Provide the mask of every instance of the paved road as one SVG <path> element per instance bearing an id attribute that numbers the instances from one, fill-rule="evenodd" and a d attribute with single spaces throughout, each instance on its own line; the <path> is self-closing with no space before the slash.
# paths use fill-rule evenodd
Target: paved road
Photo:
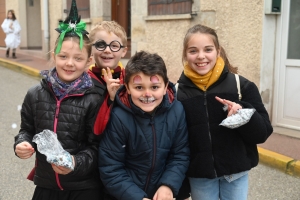
<path id="1" fill-rule="evenodd" d="M 0 200 L 27 200 L 31 199 L 34 188 L 33 182 L 27 180 L 26 177 L 33 165 L 35 159 L 21 160 L 14 155 L 13 148 L 14 136 L 18 133 L 20 121 L 20 112 L 18 109 L 22 102 L 27 90 L 32 86 L 38 83 L 38 80 L 0 66 Z M 276 170 L 260 164 L 259 166 L 250 171 L 249 192 L 249 196 L 248 200 L 300 200 L 300 179 L 288 175 Z M 17 125 L 17 128 L 12 128 L 13 123 Z"/>
<path id="2" fill-rule="evenodd" d="M 20 112 L 17 107 L 21 105 L 27 91 L 30 87 L 38 83 L 38 80 L 33 78 L 0 66 L 0 142 L 0 200 L 26 200 L 31 199 L 34 186 L 32 182 L 27 180 L 26 177 L 30 170 L 34 166 L 34 161 L 32 158 L 27 160 L 21 160 L 15 156 L 13 150 L 14 136 L 18 133 L 20 122 Z M 12 128 L 12 124 L 16 124 L 17 128 Z"/>

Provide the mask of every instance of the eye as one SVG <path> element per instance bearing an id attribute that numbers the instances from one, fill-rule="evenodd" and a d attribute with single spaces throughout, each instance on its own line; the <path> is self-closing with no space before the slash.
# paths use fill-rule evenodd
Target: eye
<path id="1" fill-rule="evenodd" d="M 209 48 L 205 49 L 206 52 L 210 52 L 213 51 L 213 48 Z"/>
<path id="2" fill-rule="evenodd" d="M 153 91 L 154 90 L 156 90 L 160 87 L 156 86 L 152 86 Z"/>
<path id="3" fill-rule="evenodd" d="M 98 41 L 94 44 L 95 46 L 95 48 L 104 49 L 106 48 L 106 43 L 105 42 L 101 40 L 102 41 Z"/>
<path id="4" fill-rule="evenodd" d="M 189 51 L 187 52 L 192 54 L 197 52 L 197 50 L 195 49 L 194 49 L 187 50 Z"/>
<path id="5" fill-rule="evenodd" d="M 120 46 L 119 42 L 115 41 L 114 43 L 113 41 L 110 45 L 111 48 L 115 50 L 121 49 L 120 48 L 121 44 Z"/>
<path id="6" fill-rule="evenodd" d="M 135 88 L 138 90 L 142 90 L 142 86 L 136 86 Z"/>
<path id="7" fill-rule="evenodd" d="M 83 59 L 80 57 L 75 57 L 76 62 L 77 61 L 81 61 Z"/>
<path id="8" fill-rule="evenodd" d="M 66 57 L 66 56 L 61 54 L 57 56 L 60 58 L 63 59 L 67 58 Z"/>

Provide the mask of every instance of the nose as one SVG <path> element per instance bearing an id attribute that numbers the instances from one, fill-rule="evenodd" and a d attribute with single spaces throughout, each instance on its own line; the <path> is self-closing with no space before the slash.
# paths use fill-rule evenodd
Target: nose
<path id="1" fill-rule="evenodd" d="M 152 96 L 149 90 L 147 89 L 145 92 L 144 96 L 147 97 L 151 97 Z"/>
<path id="2" fill-rule="evenodd" d="M 73 66 L 73 62 L 72 58 L 69 58 L 66 63 L 67 66 Z"/>
<path id="3" fill-rule="evenodd" d="M 108 44 L 103 51 L 106 52 L 111 52 L 110 46 Z"/>
<path id="4" fill-rule="evenodd" d="M 205 56 L 204 52 L 200 51 L 198 55 L 199 60 L 200 59 L 204 59 L 205 57 Z"/>

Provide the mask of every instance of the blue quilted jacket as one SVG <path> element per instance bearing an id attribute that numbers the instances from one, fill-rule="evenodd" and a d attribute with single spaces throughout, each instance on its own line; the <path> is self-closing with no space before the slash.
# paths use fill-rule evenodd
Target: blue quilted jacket
<path id="1" fill-rule="evenodd" d="M 116 198 L 120 200 L 140 200 L 145 197 L 152 199 L 156 191 L 161 185 L 165 185 L 171 188 L 174 196 L 178 193 L 179 188 L 180 188 L 189 164 L 189 158 L 188 135 L 184 111 L 181 103 L 174 98 L 175 91 L 174 85 L 170 82 L 168 91 L 159 107 L 153 115 L 144 112 L 133 104 L 124 86 L 117 93 L 109 121 L 100 144 L 99 151 L 99 166 L 100 176 L 109 193 Z"/>

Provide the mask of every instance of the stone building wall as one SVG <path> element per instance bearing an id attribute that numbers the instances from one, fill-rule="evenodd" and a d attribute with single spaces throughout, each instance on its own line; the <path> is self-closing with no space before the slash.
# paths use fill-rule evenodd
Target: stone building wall
<path id="1" fill-rule="evenodd" d="M 232 64 L 239 68 L 239 73 L 254 82 L 259 86 L 260 74 L 262 37 L 263 3 L 261 0 L 248 1 L 244 0 L 233 0 L 229 1 L 217 0 L 203 1 L 205 0 L 194 0 L 192 11 L 198 15 L 192 17 L 184 16 L 181 18 L 176 18 L 176 16 L 168 16 L 163 19 L 153 17 L 147 15 L 147 0 L 132 0 L 131 6 L 132 16 L 132 52 L 143 50 L 157 53 L 163 57 L 167 65 L 170 80 L 174 82 L 177 81 L 183 68 L 181 59 L 182 51 L 182 42 L 187 29 L 196 24 L 201 23 L 216 29 L 221 44 L 225 49 Z"/>

